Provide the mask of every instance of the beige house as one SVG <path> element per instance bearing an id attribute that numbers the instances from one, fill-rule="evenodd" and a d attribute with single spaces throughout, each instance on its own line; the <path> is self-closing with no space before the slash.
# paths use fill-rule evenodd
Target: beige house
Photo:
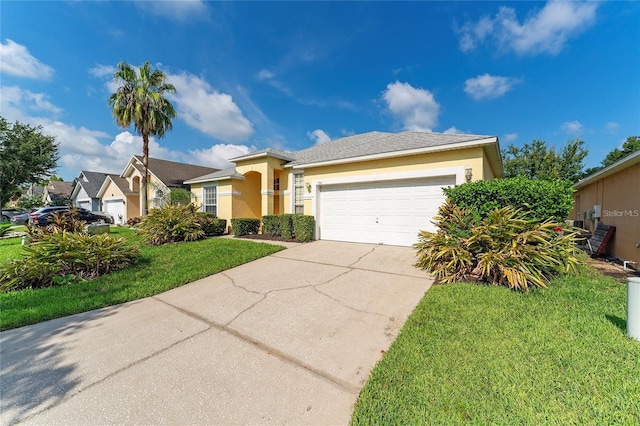
<path id="1" fill-rule="evenodd" d="M 125 223 L 128 219 L 141 216 L 140 194 L 142 175 L 142 156 L 133 156 L 127 164 L 120 175 L 108 175 L 98 191 L 97 196 L 102 202 L 103 210 L 113 216 L 115 223 Z M 164 202 L 169 191 L 176 188 L 187 188 L 184 181 L 206 173 L 213 173 L 219 169 L 158 159 L 148 158 L 148 164 L 149 178 L 146 190 L 147 192 L 148 208 L 160 207 Z"/>
<path id="2" fill-rule="evenodd" d="M 187 180 L 196 203 L 205 211 L 210 211 L 227 220 L 234 218 L 260 218 L 264 215 L 288 213 L 301 213 L 314 216 L 316 220 L 316 239 L 322 239 L 407 246 L 415 243 L 420 229 L 434 229 L 431 221 L 445 197 L 441 188 L 475 180 L 492 179 L 503 175 L 498 138 L 494 136 L 447 134 L 408 131 L 400 133 L 372 132 L 343 138 L 295 152 L 284 152 L 272 149 L 266 149 L 232 159 L 236 167 Z"/>
<path id="3" fill-rule="evenodd" d="M 583 222 L 584 228 L 593 231 L 597 222 L 617 227 L 615 233 L 608 246 L 607 253 L 623 260 L 631 261 L 636 269 L 640 267 L 640 192 L 637 188 L 640 184 L 640 151 L 637 151 L 575 184 L 574 206 L 569 218 Z"/>

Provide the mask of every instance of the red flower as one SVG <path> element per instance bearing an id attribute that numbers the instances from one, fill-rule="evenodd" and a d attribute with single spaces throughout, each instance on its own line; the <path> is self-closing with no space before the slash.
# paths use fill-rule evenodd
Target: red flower
<path id="1" fill-rule="evenodd" d="M 559 233 L 563 231 L 563 228 L 561 226 L 557 226 L 553 228 L 553 231 L 557 233 Z"/>

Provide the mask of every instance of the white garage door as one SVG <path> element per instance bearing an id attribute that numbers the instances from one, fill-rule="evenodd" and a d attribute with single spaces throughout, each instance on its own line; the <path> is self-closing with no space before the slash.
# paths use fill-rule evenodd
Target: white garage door
<path id="1" fill-rule="evenodd" d="M 445 199 L 442 188 L 455 185 L 455 176 L 443 177 L 332 185 L 327 185 L 320 188 L 318 223 L 319 223 L 319 239 L 342 241 L 409 246 L 417 242 L 417 235 L 420 230 L 434 231 L 435 227 L 430 222 L 437 213 L 438 209 Z"/>
<path id="2" fill-rule="evenodd" d="M 118 218 L 120 214 L 125 220 L 124 200 L 120 199 L 115 200 L 104 200 L 104 211 L 110 214 L 114 218 L 114 223 L 118 224 L 123 222 Z"/>
<path id="3" fill-rule="evenodd" d="M 79 201 L 77 204 L 78 207 L 83 208 L 89 210 L 91 210 L 91 202 L 89 201 Z"/>

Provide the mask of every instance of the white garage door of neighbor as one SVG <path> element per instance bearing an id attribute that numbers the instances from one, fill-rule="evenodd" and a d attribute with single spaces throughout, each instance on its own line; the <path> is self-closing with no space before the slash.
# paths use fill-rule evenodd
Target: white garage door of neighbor
<path id="1" fill-rule="evenodd" d="M 124 205 L 124 200 L 104 200 L 104 210 L 112 216 L 114 220 L 114 223 L 120 223 L 119 216 L 120 214 L 124 218 L 125 214 Z"/>
<path id="2" fill-rule="evenodd" d="M 321 186 L 319 201 L 319 239 L 329 240 L 409 246 L 416 242 L 420 230 L 436 231 L 431 221 L 446 198 L 441 188 L 455 185 L 455 176 L 442 176 L 444 177 L 342 184 Z"/>

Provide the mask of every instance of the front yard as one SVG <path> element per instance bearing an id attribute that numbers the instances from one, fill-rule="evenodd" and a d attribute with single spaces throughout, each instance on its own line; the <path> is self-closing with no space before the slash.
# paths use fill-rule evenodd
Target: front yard
<path id="1" fill-rule="evenodd" d="M 122 236 L 140 245 L 142 255 L 138 264 L 127 269 L 109 274 L 90 281 L 35 290 L 30 289 L 0 294 L 0 330 L 5 330 L 134 300 L 154 295 L 210 275 L 268 255 L 283 249 L 283 247 L 225 238 L 212 238 L 200 241 L 151 246 L 143 245 L 133 231 L 125 228 L 112 228 L 112 235 Z M 19 256 L 22 250 L 20 238 L 0 240 L 0 263 L 4 263 Z"/>
<path id="2" fill-rule="evenodd" d="M 551 282 L 548 289 L 524 294 L 503 288 L 463 284 L 431 287 L 406 323 L 398 338 L 374 369 L 358 400 L 352 420 L 354 424 L 640 424 L 640 343 L 626 337 L 626 285 L 611 278 L 602 276 L 591 269 L 583 268 L 578 277 L 560 277 Z"/>

